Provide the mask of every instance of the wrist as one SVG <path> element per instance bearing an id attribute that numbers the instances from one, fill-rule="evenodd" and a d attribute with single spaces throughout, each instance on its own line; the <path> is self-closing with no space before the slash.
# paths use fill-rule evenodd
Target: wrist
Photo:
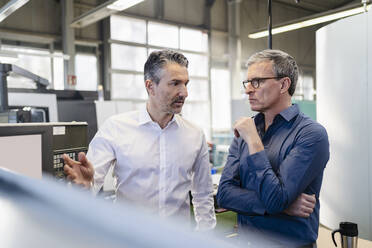
<path id="1" fill-rule="evenodd" d="M 249 153 L 250 155 L 260 152 L 264 150 L 264 147 L 261 141 L 250 141 L 248 144 L 249 149 Z"/>

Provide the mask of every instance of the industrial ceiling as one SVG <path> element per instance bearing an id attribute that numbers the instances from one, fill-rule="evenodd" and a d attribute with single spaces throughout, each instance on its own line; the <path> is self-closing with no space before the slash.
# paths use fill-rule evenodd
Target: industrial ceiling
<path id="1" fill-rule="evenodd" d="M 340 7 L 344 6 L 351 3 L 357 3 L 362 1 L 360 0 L 273 0 L 273 3 L 279 3 L 284 5 L 296 7 L 305 10 L 310 11 L 315 13 L 322 12 Z"/>

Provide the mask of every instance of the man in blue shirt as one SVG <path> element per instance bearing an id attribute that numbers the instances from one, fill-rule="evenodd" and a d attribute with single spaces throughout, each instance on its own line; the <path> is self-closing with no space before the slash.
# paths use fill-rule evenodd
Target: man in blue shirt
<path id="1" fill-rule="evenodd" d="M 291 98 L 295 91 L 298 75 L 298 68 L 294 59 L 288 54 L 278 50 L 265 50 L 251 56 L 247 63 L 248 67 L 247 78 L 243 83 L 252 110 L 259 112 L 254 118 L 244 117 L 235 122 L 234 126 L 235 138 L 230 146 L 228 159 L 220 181 L 217 197 L 220 206 L 237 212 L 239 228 L 260 233 L 268 233 L 285 237 L 290 237 L 296 241 L 296 246 L 315 247 L 318 233 L 319 221 L 319 196 L 323 175 L 323 171 L 329 158 L 329 145 L 326 130 L 319 124 L 300 112 L 298 106 L 291 103 Z"/>

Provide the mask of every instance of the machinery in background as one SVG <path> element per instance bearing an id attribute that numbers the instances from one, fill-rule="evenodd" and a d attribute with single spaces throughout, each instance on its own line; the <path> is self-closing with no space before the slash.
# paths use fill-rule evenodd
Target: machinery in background
<path id="1" fill-rule="evenodd" d="M 10 113 L 11 119 L 7 119 L 9 123 L 17 123 L 38 122 L 49 122 L 48 109 L 46 108 L 40 107 L 38 108 L 32 107 L 26 106 L 28 107 L 16 107 L 10 108 L 8 113 Z"/>
<path id="2" fill-rule="evenodd" d="M 57 123 L 18 123 L 0 124 L 0 149 L 2 152 L 0 159 L 0 167 L 34 178 L 42 178 L 46 173 L 58 179 L 64 179 L 65 175 L 63 171 L 64 162 L 62 156 L 64 153 L 76 160 L 79 152 L 87 152 L 88 149 L 87 122 L 61 122 Z"/>
<path id="3" fill-rule="evenodd" d="M 97 132 L 97 118 L 95 102 L 98 98 L 98 94 L 97 91 L 89 91 L 61 90 L 53 90 L 55 91 L 50 91 L 55 93 L 57 97 L 58 120 L 64 122 L 69 122 L 73 121 L 86 122 L 88 123 L 88 141 L 89 143 Z"/>
<path id="4" fill-rule="evenodd" d="M 9 96 L 8 93 L 7 81 L 7 77 L 12 74 L 30 79 L 36 83 L 37 89 L 39 91 L 47 90 L 45 88 L 49 85 L 49 81 L 15 65 L 9 64 L 4 64 L 0 63 L 0 123 L 13 123 L 36 122 L 50 122 L 48 106 L 44 106 L 45 104 L 44 102 L 40 102 L 40 98 L 35 102 L 30 101 L 28 100 L 33 99 L 23 95 L 17 96 Z M 13 103 L 17 106 L 8 106 L 12 104 Z M 51 121 L 57 121 L 56 119 Z M 10 100 L 12 103 L 9 104 Z"/>
<path id="5" fill-rule="evenodd" d="M 78 153 L 81 152 L 87 153 L 88 149 L 88 124 L 85 122 L 71 122 L 67 123 L 62 122 L 58 123 L 51 123 L 53 130 L 53 170 L 52 174 L 57 178 L 65 179 L 65 175 L 63 170 L 64 162 L 62 156 L 63 154 L 67 154 L 70 158 L 74 160 L 78 160 Z"/>
<path id="6" fill-rule="evenodd" d="M 57 99 L 56 93 L 50 90 L 43 89 L 42 91 L 30 89 L 18 89 L 12 88 L 8 90 L 8 100 L 9 104 L 8 108 L 10 113 L 14 112 L 20 112 L 18 115 L 24 119 L 22 120 L 18 119 L 18 123 L 22 123 L 27 122 L 27 115 L 31 117 L 30 122 L 58 122 L 58 118 Z M 43 120 L 41 121 L 41 117 Z"/>
<path id="7" fill-rule="evenodd" d="M 0 63 L 0 123 L 18 123 L 41 122 L 56 122 L 60 121 L 65 122 L 75 121 L 86 122 L 89 124 L 88 131 L 88 141 L 89 143 L 97 131 L 97 125 L 96 110 L 94 101 L 98 99 L 98 93 L 94 91 L 56 90 L 45 89 L 49 85 L 49 81 L 17 66 L 10 64 L 4 64 Z M 37 89 L 20 89 L 16 88 L 8 89 L 7 84 L 7 77 L 13 74 L 30 79 L 36 84 Z"/>

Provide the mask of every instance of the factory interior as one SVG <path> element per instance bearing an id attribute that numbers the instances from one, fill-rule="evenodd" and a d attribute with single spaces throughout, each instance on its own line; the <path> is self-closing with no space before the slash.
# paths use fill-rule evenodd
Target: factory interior
<path id="1" fill-rule="evenodd" d="M 0 247 L 213 247 L 336 247 L 351 248 L 372 247 L 372 154 L 372 132 L 368 131 L 372 123 L 372 42 L 372 0 L 0 0 Z M 257 78 L 257 88 L 249 74 L 254 66 L 264 62 L 246 63 L 251 57 L 263 50 L 280 50 L 292 56 L 298 65 L 298 79 L 289 101 L 312 122 L 325 128 L 329 143 L 329 159 L 320 173 L 321 191 L 316 193 L 316 206 L 308 218 L 316 224 L 315 239 L 293 246 L 275 241 L 276 234 L 240 233 L 240 217 L 255 219 L 257 214 L 250 215 L 220 203 L 220 185 L 228 173 L 227 167 L 234 158 L 233 149 L 243 149 L 240 141 L 249 143 L 238 129 L 237 122 L 242 116 L 254 121 L 263 111 L 255 110 L 251 92 L 259 92 L 271 82 L 284 77 Z M 188 66 L 184 67 L 187 75 L 187 93 L 176 103 L 182 110 L 172 113 L 172 119 L 165 128 L 157 124 L 149 109 L 151 99 L 155 99 L 146 69 L 149 57 L 158 51 L 178 52 L 187 58 Z M 142 124 L 135 131 L 132 120 L 124 123 L 121 116 L 133 116 L 143 110 L 159 136 L 154 140 L 140 140 L 147 135 L 155 135 L 148 131 L 138 134 Z M 208 188 L 214 223 L 208 230 L 199 230 L 202 217 L 207 214 L 196 188 L 203 192 Z M 79 167 L 90 168 L 90 160 L 94 169 L 88 184 L 79 183 L 71 168 Z M 262 218 L 280 215 L 282 219 L 299 217 L 285 216 L 285 209 L 295 201 L 283 192 L 288 199 L 279 213 L 272 213 L 267 206 Z M 288 188 L 284 163 L 281 168 L 273 169 L 284 191 Z M 200 175 L 198 160 L 203 151 L 208 151 L 207 174 Z M 106 151 L 111 150 L 113 158 L 110 163 L 96 168 Z M 183 138 L 172 138 L 174 123 L 185 128 Z M 348 235 L 343 226 L 346 222 L 357 226 L 356 233 Z M 190 160 L 192 166 L 184 173 L 173 169 Z M 239 162 L 233 178 L 243 177 L 243 161 Z M 270 223 L 287 232 L 293 229 L 279 221 Z M 186 209 L 186 216 L 176 209 L 172 201 Z M 262 201 L 260 183 L 255 197 Z M 258 174 L 246 180 L 252 183 L 259 178 Z M 306 160 L 308 154 L 299 154 L 299 160 Z M 200 150 L 193 142 L 200 138 Z M 263 141 L 265 152 L 270 144 Z M 193 137 L 196 129 L 200 137 Z M 162 163 L 174 159 L 169 165 Z M 129 169 L 122 164 L 132 164 Z M 158 162 L 156 169 L 150 167 Z"/>

